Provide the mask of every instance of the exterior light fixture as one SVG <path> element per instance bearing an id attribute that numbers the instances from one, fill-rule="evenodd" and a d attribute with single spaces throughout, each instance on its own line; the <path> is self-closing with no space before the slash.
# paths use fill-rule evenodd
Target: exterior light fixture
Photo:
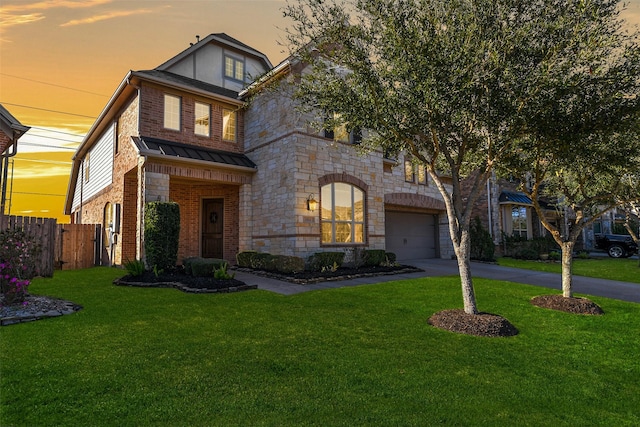
<path id="1" fill-rule="evenodd" d="M 313 194 L 309 194 L 309 195 L 306 201 L 307 201 L 307 210 L 312 211 L 312 212 L 316 210 L 318 203 L 314 198 L 314 196 Z"/>

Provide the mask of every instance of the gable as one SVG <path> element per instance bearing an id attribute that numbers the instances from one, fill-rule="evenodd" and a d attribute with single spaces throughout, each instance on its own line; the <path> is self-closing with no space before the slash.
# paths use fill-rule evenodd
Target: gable
<path id="1" fill-rule="evenodd" d="M 254 49 L 224 34 L 212 34 L 159 66 L 154 70 L 168 72 L 188 78 L 198 80 L 213 85 L 232 90 L 237 92 L 241 90 L 256 77 L 263 74 L 271 68 L 271 64 L 265 55 Z M 234 65 L 238 64 L 240 71 L 237 75 L 232 71 L 230 76 L 225 72 L 228 60 Z M 242 78 L 238 78 L 241 74 Z"/>

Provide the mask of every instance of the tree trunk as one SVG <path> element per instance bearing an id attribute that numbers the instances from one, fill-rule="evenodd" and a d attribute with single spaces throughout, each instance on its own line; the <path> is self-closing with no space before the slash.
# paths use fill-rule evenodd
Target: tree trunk
<path id="1" fill-rule="evenodd" d="M 465 228 L 464 224 L 460 229 L 458 234 L 460 237 L 459 241 L 456 239 L 452 239 L 459 269 L 464 308 L 464 311 L 468 314 L 478 314 L 476 299 L 473 285 L 473 281 L 471 273 L 470 258 L 470 233 L 468 224 Z"/>
<path id="2" fill-rule="evenodd" d="M 563 242 L 561 246 L 562 254 L 562 286 L 563 296 L 567 298 L 571 298 L 573 296 L 572 291 L 572 272 L 573 250 L 576 242 Z"/>

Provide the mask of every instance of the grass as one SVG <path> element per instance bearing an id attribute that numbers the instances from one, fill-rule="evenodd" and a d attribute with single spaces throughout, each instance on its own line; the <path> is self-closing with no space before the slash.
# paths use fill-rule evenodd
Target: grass
<path id="1" fill-rule="evenodd" d="M 231 294 L 186 294 L 173 289 L 118 288 L 109 282 L 123 272 L 103 267 L 89 270 L 56 272 L 54 279 L 36 279 L 30 291 L 69 299 L 85 307 L 73 315 L 0 328 L 0 425 L 22 426 L 81 425 L 108 426 L 240 426 L 473 425 L 640 425 L 640 357 L 640 305 L 591 296 L 605 311 L 605 316 L 580 316 L 533 307 L 528 300 L 549 290 L 499 281 L 475 280 L 480 310 L 505 315 L 521 332 L 512 338 L 483 338 L 456 334 L 432 328 L 426 321 L 433 312 L 462 306 L 458 278 L 429 278 L 284 296 L 260 290 Z"/>
<path id="2" fill-rule="evenodd" d="M 591 258 L 587 259 L 574 258 L 573 265 L 573 274 L 575 275 L 614 280 L 635 283 L 640 283 L 640 271 L 638 260 L 634 259 Z M 550 262 L 532 261 L 509 258 L 498 258 L 498 264 L 502 266 L 520 268 L 532 270 L 556 273 L 561 273 L 561 266 L 560 262 Z"/>

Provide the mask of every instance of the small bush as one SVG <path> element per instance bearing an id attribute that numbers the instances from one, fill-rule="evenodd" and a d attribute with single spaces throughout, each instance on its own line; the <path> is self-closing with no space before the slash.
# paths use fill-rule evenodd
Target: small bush
<path id="1" fill-rule="evenodd" d="M 250 259 L 250 263 L 249 267 L 255 269 L 263 270 L 267 270 L 269 267 L 273 256 L 268 253 L 255 253 Z"/>
<path id="2" fill-rule="evenodd" d="M 129 275 L 133 277 L 137 277 L 142 276 L 145 271 L 145 264 L 140 260 L 133 260 L 128 260 L 124 262 L 124 267 Z"/>
<path id="3" fill-rule="evenodd" d="M 233 279 L 235 275 L 233 274 L 229 274 L 227 270 L 228 265 L 229 264 L 225 262 L 218 268 L 214 268 L 214 273 L 213 275 L 215 279 L 220 280 L 226 280 Z"/>
<path id="4" fill-rule="evenodd" d="M 354 247 L 349 250 L 349 257 L 350 261 L 354 268 L 359 268 L 365 265 L 367 261 L 367 250 L 362 247 Z"/>
<path id="5" fill-rule="evenodd" d="M 220 259 L 197 258 L 199 259 L 194 259 L 189 262 L 191 274 L 196 277 L 210 277 L 214 276 L 216 269 L 220 269 L 224 265 L 228 263 L 224 260 Z"/>
<path id="6" fill-rule="evenodd" d="M 38 253 L 40 248 L 36 241 L 29 235 L 20 229 L 9 229 L 0 232 L 0 291 L 4 297 L 4 304 L 9 305 L 23 302 L 25 298 L 29 294 L 27 290 L 31 279 L 37 275 L 35 261 L 35 257 Z"/>
<path id="7" fill-rule="evenodd" d="M 242 251 L 244 252 L 239 252 L 236 256 L 237 265 L 240 267 L 246 268 L 250 268 L 251 266 L 251 261 L 257 252 L 255 251 Z"/>
<path id="8" fill-rule="evenodd" d="M 317 252 L 309 258 L 309 266 L 310 270 L 315 271 L 323 271 L 323 269 L 332 268 L 336 265 L 336 268 L 340 268 L 344 261 L 345 252 Z"/>
<path id="9" fill-rule="evenodd" d="M 293 256 L 277 255 L 272 255 L 268 260 L 268 264 L 267 269 L 271 271 L 276 271 L 282 273 L 289 274 L 304 271 L 305 267 L 305 263 L 303 258 Z"/>
<path id="10" fill-rule="evenodd" d="M 489 232 L 483 226 L 479 217 L 476 216 L 470 225 L 471 259 L 483 261 L 495 261 L 495 246 L 492 238 Z"/>
<path id="11" fill-rule="evenodd" d="M 578 251 L 577 256 L 580 259 L 589 259 L 589 251 L 583 249 L 583 250 Z"/>
<path id="12" fill-rule="evenodd" d="M 144 243 L 146 263 L 149 267 L 159 269 L 170 269 L 175 267 L 177 259 L 180 225 L 180 213 L 178 204 L 171 202 L 150 202 L 145 205 L 144 214 Z"/>
<path id="13" fill-rule="evenodd" d="M 365 258 L 367 266 L 379 266 L 386 261 L 386 254 L 384 250 L 367 250 L 366 253 L 366 258 Z"/>
<path id="14" fill-rule="evenodd" d="M 561 256 L 561 252 L 555 251 L 553 251 L 549 253 L 549 260 L 556 261 L 557 261 L 561 260 L 562 254 Z"/>
<path id="15" fill-rule="evenodd" d="M 525 248 L 527 247 L 520 249 L 519 251 L 514 254 L 514 258 L 528 260 L 537 260 L 539 259 L 539 255 L 537 251 L 531 248 Z"/>
<path id="16" fill-rule="evenodd" d="M 391 252 L 386 252 L 385 254 L 386 260 L 386 262 L 392 265 L 396 263 L 397 257 L 395 253 Z"/>

